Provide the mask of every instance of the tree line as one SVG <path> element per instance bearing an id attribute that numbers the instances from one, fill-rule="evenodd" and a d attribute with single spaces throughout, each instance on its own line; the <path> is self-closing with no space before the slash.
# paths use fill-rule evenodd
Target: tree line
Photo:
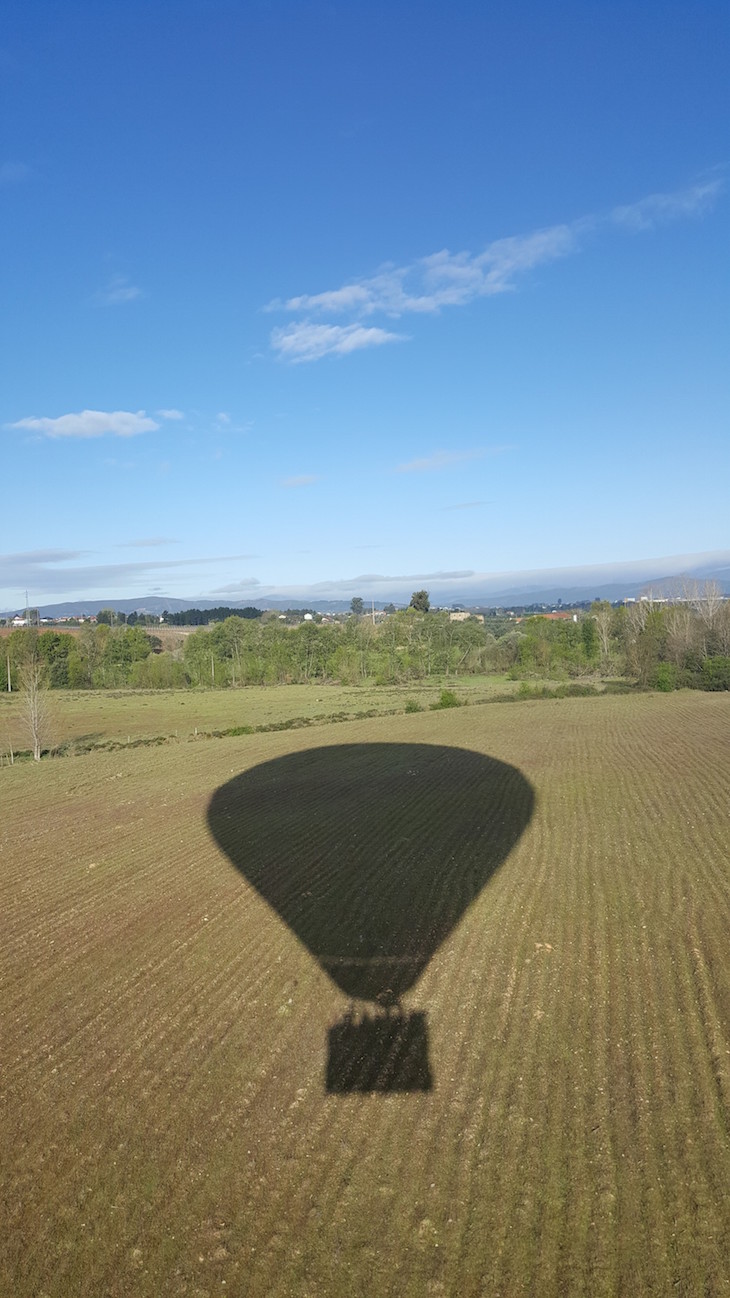
<path id="1" fill-rule="evenodd" d="M 642 686 L 668 690 L 685 686 L 709 689 L 730 689 L 730 601 L 721 600 L 658 606 L 647 600 L 617 607 L 597 601 L 579 621 L 532 616 L 519 620 L 503 619 L 451 621 L 447 612 L 422 613 L 412 606 L 376 624 L 355 615 L 340 623 L 307 622 L 294 628 L 279 621 L 236 615 L 190 632 L 174 652 L 164 650 L 159 638 L 140 626 L 99 624 L 82 628 L 78 636 L 54 630 L 18 629 L 5 640 L 7 689 L 20 687 L 23 664 L 34 658 L 41 664 L 44 682 L 52 688 L 166 688 L 192 686 L 235 687 L 249 685 L 320 682 L 402 684 L 421 679 L 501 672 L 516 678 L 626 677 Z"/>

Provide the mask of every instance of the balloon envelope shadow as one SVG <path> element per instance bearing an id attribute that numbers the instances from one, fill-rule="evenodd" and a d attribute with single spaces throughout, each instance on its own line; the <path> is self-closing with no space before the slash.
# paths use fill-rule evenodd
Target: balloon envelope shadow
<path id="1" fill-rule="evenodd" d="M 400 1001 L 424 970 L 431 957 L 517 842 L 532 815 L 534 796 L 531 785 L 515 767 L 469 750 L 425 744 L 379 743 L 315 748 L 273 759 L 235 777 L 216 790 L 207 809 L 210 829 L 232 862 L 294 932 L 352 1004 L 342 1021 L 330 1029 L 327 1089 L 334 1092 L 372 1090 L 425 1090 L 432 1085 L 425 1014 L 401 1012 Z M 371 1003 L 355 1011 L 354 1001 Z"/>

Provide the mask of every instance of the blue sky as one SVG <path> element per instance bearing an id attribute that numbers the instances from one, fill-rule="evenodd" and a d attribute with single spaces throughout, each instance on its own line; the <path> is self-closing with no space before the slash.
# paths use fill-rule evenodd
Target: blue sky
<path id="1" fill-rule="evenodd" d="M 0 346 L 0 428 L 3 474 L 0 544 L 0 607 L 77 598 L 132 598 L 148 594 L 260 601 L 268 594 L 398 597 L 418 586 L 477 588 L 482 575 L 728 551 L 728 283 L 730 11 L 725 3 L 555 3 L 260 3 L 9 1 L 0 37 L 0 194 L 3 303 Z"/>

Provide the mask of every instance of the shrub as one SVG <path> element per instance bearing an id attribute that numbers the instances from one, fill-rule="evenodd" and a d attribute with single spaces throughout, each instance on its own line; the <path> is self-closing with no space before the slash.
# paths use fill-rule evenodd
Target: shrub
<path id="1" fill-rule="evenodd" d="M 461 706 L 461 702 L 452 690 L 442 689 L 441 693 L 438 701 L 430 705 L 431 710 L 436 710 Z"/>
<path id="2" fill-rule="evenodd" d="M 405 713 L 415 713 L 420 712 L 423 710 L 421 705 L 414 699 L 410 698 L 405 701 Z"/>
<path id="3" fill-rule="evenodd" d="M 667 662 L 660 662 L 656 667 L 651 680 L 651 683 L 655 689 L 664 692 L 672 692 L 676 687 L 676 669 L 673 663 Z"/>
<path id="4" fill-rule="evenodd" d="M 705 659 L 702 663 L 702 689 L 712 691 L 719 691 L 730 690 L 730 657 L 717 656 Z"/>

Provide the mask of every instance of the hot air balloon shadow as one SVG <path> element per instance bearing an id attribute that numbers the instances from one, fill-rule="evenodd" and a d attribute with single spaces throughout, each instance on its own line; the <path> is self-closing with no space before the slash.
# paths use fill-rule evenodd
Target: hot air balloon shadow
<path id="1" fill-rule="evenodd" d="M 423 744 L 376 743 L 318 747 L 280 757 L 237 775 L 215 791 L 208 808 L 209 828 L 232 862 L 308 949 L 350 1002 L 346 1014 L 329 1032 L 326 1086 L 330 1092 L 429 1090 L 432 1084 L 426 1016 L 422 1011 L 405 1012 L 401 1003 L 438 948 L 515 845 L 531 817 L 534 804 L 533 788 L 516 767 L 466 749 Z"/>

